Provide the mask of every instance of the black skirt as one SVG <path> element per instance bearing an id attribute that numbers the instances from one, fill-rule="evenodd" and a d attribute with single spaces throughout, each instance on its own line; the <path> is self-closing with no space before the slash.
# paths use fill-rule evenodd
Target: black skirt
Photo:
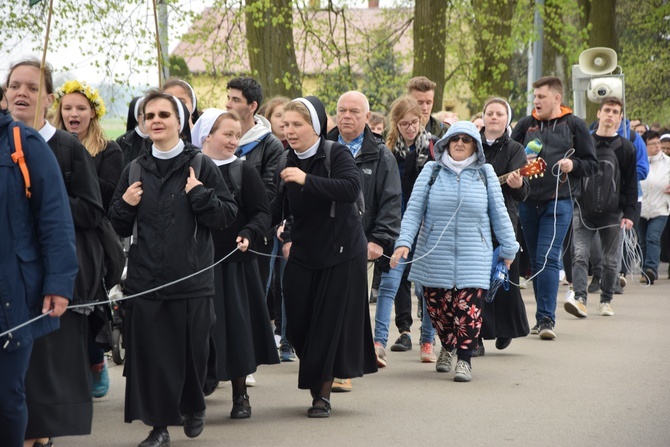
<path id="1" fill-rule="evenodd" d="M 88 316 L 68 310 L 60 318 L 60 329 L 35 340 L 25 382 L 28 411 L 28 423 L 26 433 L 26 439 L 80 435 L 86 435 L 91 433 L 93 411 L 90 367 L 88 359 Z"/>
<path id="2" fill-rule="evenodd" d="M 223 381 L 228 381 L 254 373 L 260 364 L 278 364 L 279 359 L 265 298 L 265 292 L 261 282 L 257 261 L 253 259 L 248 261 L 223 263 L 215 267 L 215 290 L 214 305 L 216 320 L 213 332 L 216 360 L 216 379 Z"/>
<path id="3" fill-rule="evenodd" d="M 124 372 L 126 379 L 125 406 L 125 422 L 140 420 L 148 426 L 181 425 L 182 416 L 205 410 L 203 387 L 209 350 L 209 337 L 215 320 L 212 299 L 208 297 L 176 300 L 157 300 L 138 298 L 128 302 L 124 324 L 126 341 L 126 356 Z"/>
<path id="4" fill-rule="evenodd" d="M 484 303 L 482 328 L 481 335 L 483 339 L 508 338 L 526 337 L 529 333 L 529 326 L 525 306 L 518 286 L 510 284 L 507 292 L 500 286 L 492 303 Z M 519 256 L 517 256 L 509 271 L 509 281 L 519 285 Z"/>
<path id="5" fill-rule="evenodd" d="M 303 389 L 312 389 L 334 378 L 352 378 L 376 372 L 377 368 L 367 297 L 367 252 L 352 259 L 326 269 L 310 270 L 288 261 L 284 275 L 284 294 L 286 314 L 286 336 L 300 358 L 298 388 Z"/>

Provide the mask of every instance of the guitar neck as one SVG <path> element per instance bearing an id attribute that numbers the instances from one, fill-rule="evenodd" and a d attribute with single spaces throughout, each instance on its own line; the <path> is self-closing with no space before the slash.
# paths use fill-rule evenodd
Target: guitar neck
<path id="1" fill-rule="evenodd" d="M 500 176 L 499 175 L 498 179 L 501 185 L 502 185 L 506 184 L 508 177 L 515 172 L 519 172 L 519 169 L 516 170 L 511 172 Z"/>

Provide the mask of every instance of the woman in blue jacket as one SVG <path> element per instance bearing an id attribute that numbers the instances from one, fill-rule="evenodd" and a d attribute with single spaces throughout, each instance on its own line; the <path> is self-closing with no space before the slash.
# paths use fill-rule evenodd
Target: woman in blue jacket
<path id="1" fill-rule="evenodd" d="M 427 163 L 416 181 L 402 221 L 401 231 L 391 262 L 393 269 L 406 258 L 414 241 L 418 237 L 413 264 L 409 279 L 423 285 L 423 292 L 429 314 L 444 348 L 448 351 L 457 350 L 458 357 L 454 380 L 468 383 L 471 379 L 471 359 L 482 325 L 482 306 L 486 291 L 489 287 L 492 258 L 492 244 L 491 225 L 501 246 L 500 254 L 506 265 L 510 266 L 519 248 L 505 205 L 498 179 L 492 167 L 486 164 L 479 132 L 473 122 L 461 121 L 451 126 L 447 133 L 435 146 L 435 161 Z"/>

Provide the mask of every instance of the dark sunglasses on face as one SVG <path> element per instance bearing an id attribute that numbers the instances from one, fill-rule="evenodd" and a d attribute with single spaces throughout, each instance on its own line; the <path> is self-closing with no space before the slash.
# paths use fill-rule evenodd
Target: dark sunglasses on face
<path id="1" fill-rule="evenodd" d="M 160 119 L 167 119 L 171 117 L 173 113 L 166 111 L 161 111 L 157 114 L 150 112 L 145 114 L 145 119 L 148 120 L 152 120 L 156 118 L 156 114 Z"/>
<path id="2" fill-rule="evenodd" d="M 470 136 L 466 135 L 453 135 L 449 140 L 450 143 L 455 143 L 459 141 L 460 140 L 467 144 L 471 143 L 475 140 Z"/>

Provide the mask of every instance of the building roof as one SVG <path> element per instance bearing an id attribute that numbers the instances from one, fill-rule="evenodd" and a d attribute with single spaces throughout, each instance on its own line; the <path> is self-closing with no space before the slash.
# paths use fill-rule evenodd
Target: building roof
<path id="1" fill-rule="evenodd" d="M 413 10 L 409 8 L 348 8 L 337 11 L 306 9 L 293 9 L 293 30 L 297 62 L 301 72 L 308 75 L 318 74 L 350 63 L 354 72 L 361 73 L 370 53 L 380 49 L 374 45 L 381 40 L 385 46 L 391 44 L 396 55 L 401 55 L 399 62 L 401 72 L 410 72 L 412 64 L 412 28 Z M 222 9 L 206 8 L 172 53 L 184 58 L 191 73 L 250 73 L 246 39 L 246 29 L 243 11 L 236 8 Z M 370 35 L 383 35 L 382 39 L 371 39 Z M 346 53 L 348 48 L 350 55 L 347 60 Z"/>

